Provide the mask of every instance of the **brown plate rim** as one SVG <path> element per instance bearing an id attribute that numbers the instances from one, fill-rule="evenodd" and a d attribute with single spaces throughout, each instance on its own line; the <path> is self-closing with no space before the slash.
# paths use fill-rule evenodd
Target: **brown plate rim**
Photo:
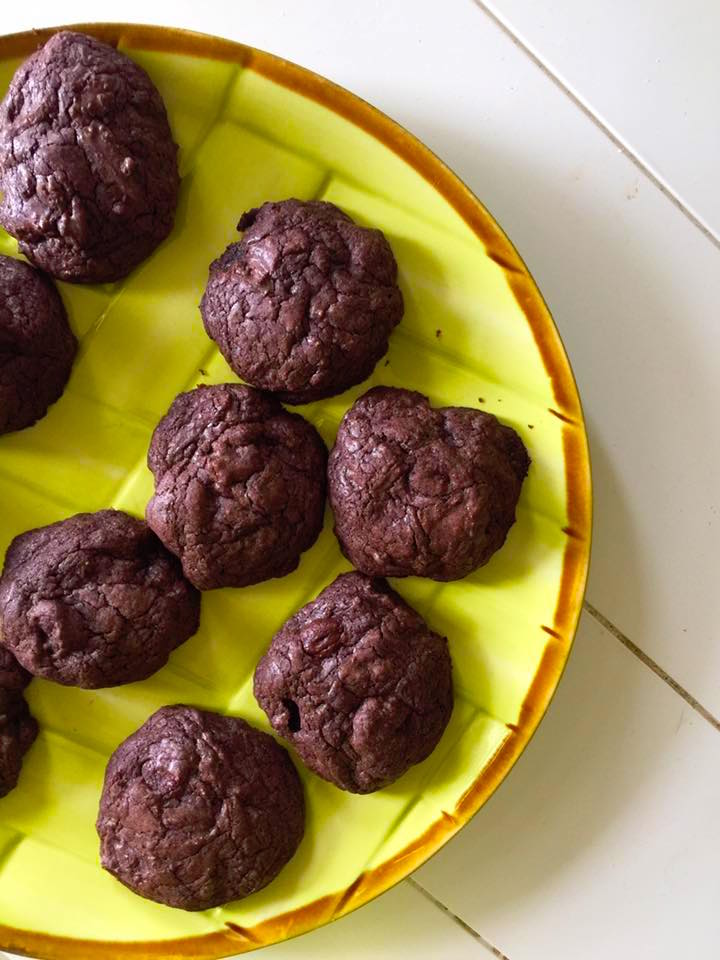
<path id="1" fill-rule="evenodd" d="M 451 813 L 446 811 L 426 832 L 398 854 L 372 870 L 363 872 L 348 888 L 247 928 L 231 924 L 210 934 L 171 940 L 115 942 L 64 937 L 24 930 L 0 924 L 0 949 L 52 960 L 178 960 L 185 957 L 215 960 L 288 939 L 339 917 L 370 901 L 415 870 L 466 824 L 501 783 L 533 735 L 554 694 L 568 658 L 582 608 L 589 564 L 592 523 L 592 496 L 589 452 L 581 403 L 568 357 L 549 311 L 527 267 L 491 214 L 462 181 L 423 143 L 372 105 L 318 74 L 275 55 L 230 40 L 178 28 L 118 23 L 92 23 L 54 27 L 0 36 L 0 58 L 26 57 L 58 30 L 69 29 L 88 33 L 110 44 L 218 59 L 241 65 L 323 105 L 371 134 L 418 171 L 452 206 L 484 244 L 488 255 L 502 267 L 512 290 L 529 323 L 552 386 L 556 405 L 549 411 L 562 421 L 568 520 L 563 568 L 553 623 L 541 625 L 549 638 L 543 656 L 524 702 L 517 725 L 510 725 L 502 744 Z"/>

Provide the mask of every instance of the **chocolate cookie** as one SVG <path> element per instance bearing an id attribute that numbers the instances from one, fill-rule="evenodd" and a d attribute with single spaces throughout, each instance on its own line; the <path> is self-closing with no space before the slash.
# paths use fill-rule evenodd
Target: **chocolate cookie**
<path id="1" fill-rule="evenodd" d="M 0 585 L 0 628 L 3 642 L 30 673 L 65 684 L 89 688 L 108 687 L 144 679 L 166 664 L 169 654 L 198 630 L 200 596 L 183 577 L 179 564 L 142 521 L 118 511 L 104 510 L 96 513 L 82 514 L 17 536 L 8 549 Z"/>
<path id="2" fill-rule="evenodd" d="M 19 665 L 9 650 L 0 645 L 0 797 L 4 796 L 16 786 L 20 772 L 23 756 L 35 740 L 38 731 L 36 722 L 30 713 L 22 692 L 31 679 L 29 674 Z"/>
<path id="3" fill-rule="evenodd" d="M 217 342 L 227 362 L 240 377 L 257 387 L 274 392 L 286 403 L 300 404 L 337 394 L 368 377 L 379 359 L 387 352 L 389 335 L 403 315 L 403 299 L 396 282 L 397 266 L 389 245 L 380 231 L 358 226 L 333 204 L 319 201 L 288 200 L 278 203 L 267 203 L 244 214 L 237 228 L 246 231 L 241 241 L 230 245 L 222 256 L 211 264 L 209 280 L 200 307 L 208 335 Z"/>
<path id="4" fill-rule="evenodd" d="M 383 581 L 354 572 L 340 576 L 313 601 L 306 605 L 281 628 L 255 670 L 254 695 L 278 733 L 289 740 L 310 769 L 343 789 L 357 793 L 369 793 L 392 783 L 411 766 L 427 758 L 439 741 L 452 713 L 453 702 L 451 663 L 446 640 L 429 629 L 424 620 Z"/>
<path id="5" fill-rule="evenodd" d="M 450 407 L 433 409 L 424 395 L 401 389 L 378 387 L 361 396 L 343 418 L 328 464 L 329 498 L 335 517 L 335 531 L 342 549 L 353 565 L 367 574 L 400 577 L 416 575 L 444 581 L 462 578 L 483 564 L 501 547 L 515 519 L 515 510 L 530 461 L 522 441 L 512 428 L 503 425 L 493 416 L 471 408 Z"/>
<path id="6" fill-rule="evenodd" d="M 22 254 L 55 277 L 76 282 L 106 282 L 121 279 L 156 248 L 173 227 L 179 184 L 176 152 L 163 101 L 146 72 L 112 47 L 83 34 L 65 31 L 58 33 L 19 67 L 0 106 L 0 190 L 4 195 L 0 210 L 0 223 L 19 241 Z"/>
<path id="7" fill-rule="evenodd" d="M 161 708 L 118 747 L 108 763 L 97 823 L 101 844 L 101 865 L 133 891 L 149 899 L 186 910 L 206 910 L 249 895 L 266 886 L 294 855 L 304 833 L 304 801 L 301 781 L 285 750 L 271 738 L 240 719 L 178 705 Z"/>
<path id="8" fill-rule="evenodd" d="M 299 415 L 286 412 L 275 398 L 236 383 L 199 388 L 179 395 L 154 432 L 147 460 L 157 488 L 147 507 L 146 520 L 167 547 L 181 559 L 186 577 L 200 589 L 246 585 L 285 575 L 297 567 L 301 553 L 315 543 L 323 522 L 327 450 L 316 429 Z"/>
<path id="9" fill-rule="evenodd" d="M 0 434 L 28 427 L 45 415 L 49 406 L 61 396 L 70 374 L 77 345 L 69 326 L 61 299 L 49 279 L 23 261 L 0 255 Z"/>

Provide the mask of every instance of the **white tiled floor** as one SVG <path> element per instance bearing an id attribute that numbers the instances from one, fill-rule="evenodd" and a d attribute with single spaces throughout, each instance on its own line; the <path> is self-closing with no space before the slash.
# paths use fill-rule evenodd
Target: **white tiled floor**
<path id="1" fill-rule="evenodd" d="M 720 735 L 589 615 L 584 616 L 567 671 L 553 704 L 530 747 L 509 778 L 467 828 L 415 876 L 418 881 L 513 960 L 548 958 L 599 960 L 608 958 L 705 956 L 720 936 L 720 917 L 716 910 L 720 886 L 717 870 L 717 850 L 711 838 L 719 799 Z"/>
<path id="2" fill-rule="evenodd" d="M 720 6 L 700 1 L 612 2 L 495 0 L 491 10 L 523 40 L 520 46 L 473 0 L 365 0 L 364 4 L 248 0 L 231 8 L 217 0 L 131 0 L 99 11 L 94 1 L 68 2 L 0 11 L 0 31 L 104 17 L 182 25 L 231 37 L 280 53 L 331 77 L 378 105 L 420 136 L 464 178 L 504 226 L 533 271 L 563 334 L 580 384 L 591 432 L 596 502 L 595 546 L 588 599 L 603 615 L 713 714 L 720 717 L 720 612 L 718 527 L 720 523 L 720 388 L 716 372 L 720 341 L 720 248 L 683 212 L 682 203 L 713 229 L 719 229 L 717 90 L 720 68 L 714 49 L 720 29 Z M 473 823 L 416 875 L 417 882 L 511 960 L 712 956 L 718 951 L 720 878 L 714 862 L 720 783 L 720 732 L 592 618 L 586 617 L 565 679 L 546 720 L 514 772 Z M 330 928 L 272 949 L 278 957 L 307 956 L 484 957 L 486 947 L 408 884 Z M 642 171 L 643 163 L 668 187 L 672 200 Z M 625 144 L 621 151 L 603 127 Z"/>
<path id="3" fill-rule="evenodd" d="M 575 92 L 586 106 L 646 163 L 669 190 L 678 197 L 719 237 L 720 233 L 720 194 L 717 188 L 717 160 L 720 153 L 720 126 L 708 111 L 709 99 L 718 84 L 718 6 L 707 0 L 685 0 L 681 3 L 666 0 L 606 0 L 602 3 L 566 0 L 482 0 L 480 4 L 497 16 L 545 65 Z"/>

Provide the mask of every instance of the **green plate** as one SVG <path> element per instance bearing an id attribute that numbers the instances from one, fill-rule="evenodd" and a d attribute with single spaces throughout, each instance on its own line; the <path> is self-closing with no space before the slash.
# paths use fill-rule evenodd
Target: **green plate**
<path id="1" fill-rule="evenodd" d="M 551 698 L 570 650 L 586 582 L 591 520 L 588 452 L 579 399 L 567 359 L 547 308 L 519 256 L 487 211 L 443 164 L 407 132 L 350 93 L 291 63 L 228 41 L 166 28 L 95 24 L 79 28 L 117 45 L 146 69 L 164 97 L 179 151 L 183 180 L 176 226 L 168 241 L 123 283 L 107 286 L 59 286 L 81 346 L 68 390 L 43 421 L 30 429 L 0 438 L 0 556 L 16 533 L 78 512 L 112 506 L 142 515 L 152 487 L 144 459 L 152 429 L 179 390 L 236 379 L 201 327 L 198 305 L 210 261 L 234 238 L 239 213 L 264 201 L 294 197 L 332 200 L 358 220 L 384 229 L 398 260 L 407 311 L 386 356 L 368 382 L 338 397 L 302 408 L 330 445 L 343 412 L 371 384 L 401 385 L 428 393 L 434 403 L 476 406 L 498 415 L 520 433 L 534 460 L 507 544 L 487 566 L 462 581 L 446 584 L 411 578 L 393 584 L 450 642 L 456 681 L 456 708 L 436 752 L 392 786 L 368 797 L 347 794 L 303 770 L 308 811 L 307 834 L 295 858 L 270 886 L 246 900 L 196 915 L 143 901 L 100 870 L 94 825 L 105 764 L 116 745 L 162 704 L 183 701 L 242 716 L 266 730 L 269 726 L 252 695 L 253 666 L 282 622 L 348 566 L 336 545 L 329 513 L 321 537 L 291 576 L 254 587 L 205 593 L 200 633 L 173 654 L 168 666 L 148 681 L 105 691 L 83 691 L 36 680 L 28 695 L 42 732 L 26 759 L 19 787 L 0 802 L 0 947 L 49 958 L 216 957 L 231 955 L 303 932 L 356 908 L 412 871 L 463 825 L 495 789 L 529 740 Z M 4 91 L 17 65 L 54 31 L 0 37 L 0 94 Z M 0 232 L 0 252 L 17 253 L 15 241 Z"/>

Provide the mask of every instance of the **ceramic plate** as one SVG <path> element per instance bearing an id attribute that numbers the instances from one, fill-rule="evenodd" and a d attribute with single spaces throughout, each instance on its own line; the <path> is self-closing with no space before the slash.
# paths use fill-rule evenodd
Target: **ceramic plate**
<path id="1" fill-rule="evenodd" d="M 231 955 L 301 933 L 355 909 L 412 871 L 468 821 L 504 777 L 527 743 L 552 696 L 571 647 L 585 584 L 590 538 L 590 482 L 586 437 L 578 395 L 563 347 L 544 302 L 520 257 L 485 208 L 429 150 L 385 116 L 343 89 L 289 62 L 229 41 L 163 28 L 97 24 L 78 28 L 116 45 L 146 69 L 164 97 L 179 151 L 183 186 L 175 230 L 165 244 L 121 284 L 88 287 L 58 284 L 81 348 L 68 389 L 46 418 L 30 429 L 0 438 L 0 557 L 16 533 L 72 514 L 112 506 L 142 516 L 152 485 L 144 460 L 152 429 L 179 390 L 236 379 L 202 329 L 198 306 L 210 262 L 232 240 L 240 213 L 267 200 L 323 198 L 386 233 L 398 260 L 406 313 L 373 377 L 341 396 L 301 408 L 331 445 L 341 416 L 356 397 L 374 383 L 402 386 L 428 393 L 434 404 L 462 404 L 492 412 L 519 431 L 533 459 L 509 541 L 488 565 L 462 581 L 445 584 L 412 578 L 392 583 L 451 644 L 457 700 L 448 730 L 431 757 L 388 788 L 368 797 L 346 794 L 299 767 L 305 784 L 308 813 L 306 837 L 293 860 L 267 888 L 243 901 L 200 914 L 169 909 L 137 897 L 100 869 L 94 824 L 105 764 L 113 749 L 163 703 L 189 702 L 243 717 L 266 730 L 269 726 L 251 694 L 254 665 L 283 621 L 345 569 L 328 512 L 322 536 L 291 576 L 252 587 L 204 594 L 200 633 L 174 653 L 168 666 L 148 681 L 105 691 L 84 691 L 35 680 L 28 697 L 42 732 L 26 759 L 19 787 L 0 802 L 0 947 L 49 958 L 216 957 Z M 17 65 L 54 31 L 0 37 L 0 90 L 2 95 Z M 16 242 L 0 231 L 0 252 L 17 254 Z"/>

